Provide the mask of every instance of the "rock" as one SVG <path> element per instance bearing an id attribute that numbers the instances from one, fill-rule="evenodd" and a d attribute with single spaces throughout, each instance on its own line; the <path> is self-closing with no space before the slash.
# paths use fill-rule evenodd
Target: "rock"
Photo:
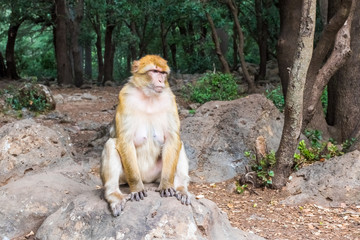
<path id="1" fill-rule="evenodd" d="M 199 182 L 219 182 L 227 180 L 245 172 L 245 165 L 249 164 L 249 159 L 243 155 L 245 151 L 253 150 L 256 138 L 259 136 L 265 137 L 268 150 L 277 150 L 281 138 L 283 122 L 283 116 L 269 99 L 259 94 L 254 94 L 246 97 L 231 101 L 215 101 L 206 103 L 197 109 L 194 116 L 185 118 L 181 124 L 181 137 L 184 143 L 189 160 L 192 181 Z"/>
<path id="2" fill-rule="evenodd" d="M 86 100 L 90 100 L 94 101 L 97 100 L 97 97 L 89 93 L 85 93 L 82 95 L 82 99 Z"/>
<path id="3" fill-rule="evenodd" d="M 62 94 L 57 94 L 53 96 L 55 101 L 57 104 L 61 104 L 64 103 L 64 98 Z"/>
<path id="4" fill-rule="evenodd" d="M 73 164 L 71 158 L 68 162 L 69 166 L 65 169 L 54 170 L 29 176 L 26 176 L 14 182 L 8 184 L 0 188 L 0 206 L 7 206 L 0 208 L 0 239 L 6 237 L 12 239 L 23 235 L 32 231 L 36 231 L 46 217 L 55 211 L 61 206 L 71 201 L 75 196 L 95 188 L 95 182 L 86 174 L 80 171 L 84 170 L 79 166 Z"/>
<path id="5" fill-rule="evenodd" d="M 342 156 L 333 158 L 324 162 L 317 162 L 309 166 L 303 168 L 292 174 L 292 180 L 287 184 L 286 189 L 293 195 L 286 198 L 283 202 L 284 204 L 295 205 L 299 205 L 307 203 L 314 203 L 326 207 L 339 207 L 345 204 L 352 205 L 360 205 L 360 152 L 356 150 L 356 151 L 348 153 Z"/>
<path id="6" fill-rule="evenodd" d="M 0 128 L 0 186 L 5 184 L 11 180 L 15 180 L 23 176 L 28 172 L 35 171 L 41 168 L 42 169 L 53 166 L 57 164 L 61 164 L 63 159 L 72 155 L 72 149 L 69 140 L 69 136 L 60 128 L 55 125 L 52 129 L 37 123 L 31 119 L 26 119 L 7 124 Z"/>
<path id="7" fill-rule="evenodd" d="M 255 235 L 232 228 L 227 218 L 226 214 L 220 211 L 213 202 L 205 199 L 197 200 L 193 200 L 192 206 L 181 205 L 179 201 L 174 197 L 166 198 L 161 198 L 158 193 L 152 192 L 148 192 L 148 197 L 139 202 L 128 202 L 122 214 L 118 217 L 112 217 L 108 209 L 107 203 L 101 197 L 103 191 L 100 190 L 85 193 L 79 196 L 70 203 L 65 205 L 46 219 L 37 232 L 36 238 L 41 240 L 52 239 L 50 240 L 64 239 L 83 240 L 96 239 L 185 239 L 189 240 L 194 239 L 235 239 L 239 240 L 244 239 L 263 239 Z"/>

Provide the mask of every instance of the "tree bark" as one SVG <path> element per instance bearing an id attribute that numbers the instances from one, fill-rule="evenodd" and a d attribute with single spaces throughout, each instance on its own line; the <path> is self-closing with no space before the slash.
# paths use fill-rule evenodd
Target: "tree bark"
<path id="1" fill-rule="evenodd" d="M 303 99 L 305 83 L 307 72 L 311 59 L 313 51 L 313 45 L 316 17 L 316 0 L 304 0 L 303 2 L 300 26 L 297 43 L 297 47 L 293 64 L 290 73 L 289 81 L 286 99 L 285 112 L 285 121 L 282 136 L 278 150 L 276 154 L 276 159 L 277 159 L 274 171 L 273 187 L 279 189 L 285 185 L 290 174 L 293 163 L 293 155 L 296 149 L 301 132 L 303 108 Z"/>
<path id="2" fill-rule="evenodd" d="M 346 27 L 350 27 L 350 34 L 346 33 L 346 40 L 350 42 L 352 54 L 346 62 L 344 66 L 340 69 L 333 79 L 335 82 L 335 93 L 336 104 L 334 105 L 333 116 L 333 124 L 339 135 L 338 141 L 342 142 L 348 139 L 354 138 L 359 136 L 360 126 L 360 98 L 359 94 L 360 90 L 360 83 L 359 79 L 360 73 L 360 44 L 359 40 L 360 36 L 360 1 L 353 1 L 353 8 L 345 25 Z M 351 24 L 351 17 L 353 17 L 353 20 Z"/>
<path id="3" fill-rule="evenodd" d="M 102 84 L 103 80 L 104 68 L 103 58 L 102 51 L 102 42 L 100 26 L 100 22 L 98 14 L 94 17 L 97 19 L 93 22 L 93 26 L 96 33 L 96 43 L 95 43 L 97 55 L 98 67 L 98 74 L 97 83 L 98 85 Z"/>
<path id="4" fill-rule="evenodd" d="M 206 16 L 210 25 L 211 30 L 212 34 L 212 38 L 215 45 L 215 50 L 220 62 L 221 62 L 222 66 L 222 69 L 224 73 L 230 73 L 230 68 L 227 61 L 223 55 L 220 47 L 220 43 L 217 35 L 215 26 L 213 21 L 212 18 L 209 13 L 206 12 Z"/>
<path id="5" fill-rule="evenodd" d="M 113 71 L 112 73 L 113 66 L 113 62 L 111 57 L 113 53 L 112 54 L 113 46 L 112 39 L 113 31 L 116 25 L 108 23 L 106 27 L 105 38 L 105 43 L 104 62 L 104 75 L 103 84 L 107 81 L 113 81 Z"/>
<path id="6" fill-rule="evenodd" d="M 280 33 L 277 45 L 277 57 L 279 70 L 279 74 L 281 81 L 283 94 L 286 99 L 289 79 L 289 70 L 293 63 L 293 61 L 297 48 L 296 42 L 297 42 L 299 31 L 301 15 L 301 8 L 303 0 L 279 0 L 280 12 Z"/>
<path id="7" fill-rule="evenodd" d="M 225 2 L 229 9 L 232 14 L 235 26 L 235 28 L 237 32 L 237 36 L 239 37 L 238 42 L 238 51 L 240 59 L 240 63 L 243 71 L 244 77 L 246 81 L 248 84 L 248 93 L 254 93 L 255 91 L 255 84 L 254 79 L 251 78 L 247 68 L 247 65 L 245 61 L 244 50 L 244 38 L 242 30 L 240 23 L 238 19 L 238 10 L 236 4 L 234 0 L 226 0 Z"/>
<path id="8" fill-rule="evenodd" d="M 61 85 L 65 84 L 67 85 L 73 83 L 72 73 L 70 64 L 71 64 L 68 58 L 67 43 L 67 22 L 68 18 L 66 10 L 66 0 L 55 0 L 56 25 L 55 33 L 56 37 L 55 44 L 56 51 L 57 71 L 58 84 Z"/>
<path id="9" fill-rule="evenodd" d="M 4 58 L 1 52 L 0 53 L 0 78 L 2 78 L 6 77 L 6 67 L 4 62 Z"/>
<path id="10" fill-rule="evenodd" d="M 267 41 L 268 37 L 267 30 L 268 27 L 267 22 L 262 16 L 263 16 L 263 0 L 255 0 L 255 8 L 257 27 L 257 41 L 259 49 L 260 60 L 259 71 L 255 77 L 255 82 L 256 82 L 260 79 L 264 80 L 266 76 L 267 53 L 268 49 Z"/>
<path id="11" fill-rule="evenodd" d="M 85 70 L 84 68 L 85 78 L 88 79 L 92 79 L 92 45 L 91 41 L 86 41 L 84 49 L 85 49 Z"/>
<path id="12" fill-rule="evenodd" d="M 71 39 L 71 50 L 73 58 L 74 79 L 74 83 L 76 87 L 81 87 L 83 83 L 83 69 L 82 64 L 81 49 L 79 45 L 80 24 L 83 18 L 84 12 L 83 0 L 77 0 L 76 5 L 74 11 L 76 16 L 72 19 L 70 19 Z"/>
<path id="13" fill-rule="evenodd" d="M 344 64 L 350 53 L 350 44 L 349 40 L 350 30 L 350 25 L 343 25 L 348 18 L 350 11 L 352 0 L 344 0 L 336 14 L 325 27 L 318 42 L 311 60 L 307 75 L 304 97 L 304 109 L 303 130 L 305 129 L 312 119 L 315 114 L 320 115 L 315 118 L 316 120 L 312 125 L 315 129 L 322 130 L 323 133 L 327 132 L 326 125 L 327 125 L 324 119 L 324 114 L 321 105 L 320 98 L 331 76 Z M 330 50 L 335 44 L 334 50 L 331 55 L 324 64 L 326 58 Z M 342 31 L 339 31 L 342 26 Z"/>
<path id="14" fill-rule="evenodd" d="M 160 24 L 161 33 L 160 31 L 161 43 L 162 48 L 163 56 L 164 59 L 168 59 L 167 47 L 167 43 L 166 38 L 167 32 L 165 28 L 165 25 L 162 21 Z"/>
<path id="15" fill-rule="evenodd" d="M 20 79 L 20 78 L 17 72 L 15 56 L 15 44 L 18 30 L 22 22 L 23 21 L 16 23 L 10 23 L 10 26 L 8 30 L 8 38 L 6 48 L 6 63 L 7 69 L 6 67 L 7 73 L 7 77 L 11 79 L 16 79 L 14 80 Z"/>

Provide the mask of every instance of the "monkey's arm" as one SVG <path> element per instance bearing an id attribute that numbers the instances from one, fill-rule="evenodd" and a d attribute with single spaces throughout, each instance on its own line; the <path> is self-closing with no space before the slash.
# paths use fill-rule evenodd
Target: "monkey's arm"
<path id="1" fill-rule="evenodd" d="M 120 101 L 116 114 L 115 123 L 116 121 L 116 133 L 117 139 L 116 144 L 116 148 L 119 153 L 125 174 L 126 180 L 129 185 L 131 193 L 130 199 L 133 200 L 133 199 L 137 200 L 143 199 L 146 195 L 137 162 L 136 151 L 133 141 L 132 137 L 127 134 L 127 125 L 129 121 L 127 117 L 127 112 L 123 110 L 125 110 L 124 101 L 121 101 L 121 93 L 119 97 Z"/>

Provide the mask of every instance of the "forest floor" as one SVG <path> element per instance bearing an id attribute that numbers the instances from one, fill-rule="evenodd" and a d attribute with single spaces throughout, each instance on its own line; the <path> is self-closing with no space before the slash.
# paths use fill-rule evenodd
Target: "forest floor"
<path id="1" fill-rule="evenodd" d="M 232 179 L 225 182 L 217 183 L 191 183 L 189 188 L 194 196 L 207 198 L 215 202 L 219 208 L 227 214 L 232 225 L 244 231 L 252 232 L 267 239 L 297 240 L 308 239 L 342 239 L 360 240 L 360 206 L 345 206 L 342 208 L 325 208 L 312 204 L 300 206 L 287 206 L 280 203 L 289 194 L 285 191 L 268 189 L 255 189 L 256 193 L 251 193 L 247 190 L 241 194 L 234 192 L 236 179 Z M 61 94 L 65 99 L 69 96 L 80 96 L 86 93 L 96 97 L 96 99 L 88 99 L 57 104 L 56 110 L 63 114 L 65 114 L 74 122 L 87 121 L 101 123 L 110 123 L 113 118 L 117 101 L 117 97 L 120 87 L 94 87 L 90 89 L 67 88 L 63 89 L 53 88 L 52 91 L 53 95 Z M 92 149 L 88 144 L 89 132 L 85 131 L 70 134 L 78 154 L 84 154 Z M 177 104 L 182 104 L 183 101 L 179 100 Z"/>

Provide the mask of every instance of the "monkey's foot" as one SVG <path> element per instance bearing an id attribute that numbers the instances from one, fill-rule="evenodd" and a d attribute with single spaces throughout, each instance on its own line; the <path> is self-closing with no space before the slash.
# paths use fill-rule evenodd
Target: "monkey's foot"
<path id="1" fill-rule="evenodd" d="M 126 205 L 127 199 L 125 198 L 121 199 L 116 200 L 118 201 L 113 201 L 110 205 L 111 211 L 114 217 L 115 217 L 119 216 L 124 209 L 125 207 L 125 203 Z"/>
<path id="2" fill-rule="evenodd" d="M 167 188 L 165 189 L 157 189 L 156 191 L 160 192 L 160 196 L 162 197 L 166 197 L 175 196 L 176 192 L 174 189 L 175 188 Z"/>
<path id="3" fill-rule="evenodd" d="M 128 195 L 127 200 L 128 200 L 135 201 L 133 200 L 139 201 L 144 199 L 144 197 L 147 197 L 147 194 L 145 190 L 143 190 L 139 192 L 132 192 Z"/>

